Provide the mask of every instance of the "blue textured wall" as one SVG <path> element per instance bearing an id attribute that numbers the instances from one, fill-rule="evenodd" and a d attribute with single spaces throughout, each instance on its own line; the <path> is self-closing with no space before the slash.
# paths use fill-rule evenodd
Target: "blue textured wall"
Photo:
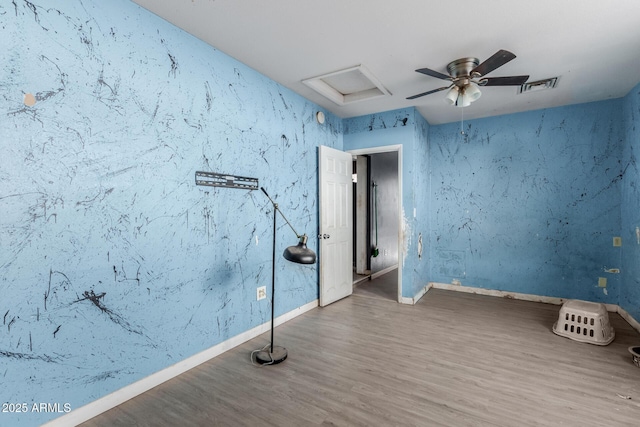
<path id="1" fill-rule="evenodd" d="M 623 100 L 614 100 L 517 114 L 465 122 L 462 136 L 460 122 L 430 127 L 416 112 L 401 110 L 345 120 L 344 148 L 349 149 L 398 144 L 403 144 L 403 200 L 405 235 L 405 260 L 403 268 L 402 296 L 413 297 L 430 281 L 450 283 L 457 280 L 468 286 L 548 296 L 583 299 L 618 304 L 622 287 L 621 275 L 604 271 L 623 268 L 621 247 L 613 247 L 613 238 L 621 235 L 621 191 L 623 179 L 628 179 L 631 187 L 635 179 L 626 177 L 628 161 L 622 162 L 624 141 L 633 139 L 629 129 L 624 136 L 622 121 Z M 627 100 L 628 122 L 638 121 L 630 116 L 635 98 Z M 631 293 L 628 297 L 637 304 L 638 297 Z M 600 287 L 601 279 L 606 279 L 606 287 Z M 419 246 L 425 256 L 418 258 Z"/>
<path id="2" fill-rule="evenodd" d="M 624 285 L 620 297 L 620 306 L 632 315 L 636 320 L 640 321 L 640 237 L 636 231 L 640 224 L 640 166 L 637 159 L 640 148 L 640 83 L 623 99 L 623 115 L 624 137 L 625 143 L 623 153 L 623 167 L 625 171 L 622 186 L 622 229 L 621 233 L 623 241 L 622 281 Z"/>
<path id="3" fill-rule="evenodd" d="M 125 0 L 59 1 L 52 6 L 17 0 L 0 4 L 0 146 L 3 155 L 0 164 L 0 372 L 3 388 L 1 403 L 68 403 L 75 408 L 269 320 L 268 300 L 255 302 L 255 287 L 270 283 L 271 207 L 261 193 L 194 186 L 194 171 L 210 170 L 259 178 L 298 230 L 311 235 L 310 246 L 317 249 L 317 145 L 343 148 L 343 122 L 328 113 L 324 127 L 313 120 L 317 106 Z M 640 245 L 636 244 L 635 227 L 640 224 L 636 156 L 639 141 L 640 87 L 623 99 L 466 122 L 467 139 L 460 136 L 458 123 L 431 127 L 412 108 L 344 121 L 345 149 L 403 144 L 404 239 L 403 296 L 412 298 L 429 280 L 449 282 L 457 277 L 465 285 L 616 303 L 640 319 Z M 277 315 L 317 299 L 317 268 L 279 262 Z M 35 426 L 59 413 L 1 414 L 0 425 Z M 281 225 L 277 238 L 284 247 L 292 240 L 288 229 Z M 608 278 L 607 294 L 596 285 L 598 277 Z M 623 236 L 623 248 L 612 247 L 612 236 Z M 604 273 L 604 268 L 622 268 L 620 276 Z M 418 237 L 422 236 L 423 256 L 418 258 Z"/>
<path id="4" fill-rule="evenodd" d="M 413 297 L 419 293 L 429 281 L 429 274 L 431 263 L 431 241 L 429 237 L 431 233 L 432 212 L 431 199 L 431 183 L 430 176 L 431 172 L 430 139 L 430 128 L 429 123 L 415 110 L 415 139 L 414 152 L 404 154 L 410 157 L 412 162 L 411 171 L 411 183 L 410 194 L 412 199 L 405 211 L 407 222 L 405 226 L 410 232 L 412 244 L 408 247 L 405 263 L 406 269 L 403 273 L 403 282 L 407 284 L 407 297 Z"/>
<path id="5" fill-rule="evenodd" d="M 0 200 L 0 376 L 3 388 L 1 403 L 68 403 L 74 409 L 271 319 L 268 299 L 256 302 L 256 286 L 270 285 L 271 263 L 272 207 L 261 192 L 195 186 L 195 170 L 222 172 L 258 178 L 298 230 L 310 234 L 310 247 L 317 248 L 317 145 L 342 148 L 342 122 L 328 113 L 324 127 L 313 120 L 318 107 L 128 1 L 66 0 L 44 5 L 20 0 L 0 4 L 0 144 L 2 149 Z M 302 266 L 278 260 L 276 316 L 314 300 L 317 296 L 317 266 Z M 0 414 L 0 425 L 37 425 L 59 413 Z M 277 239 L 282 247 L 296 242 L 281 220 Z"/>
<path id="6" fill-rule="evenodd" d="M 625 170 L 621 162 L 621 99 L 531 112 L 464 122 L 465 136 L 460 134 L 460 123 L 430 127 L 433 221 L 431 229 L 432 261 L 431 281 L 447 282 L 457 279 L 464 285 L 541 295 L 617 303 L 620 290 L 620 275 L 603 272 L 610 268 L 621 268 L 621 248 L 613 246 L 613 236 L 620 236 L 621 182 Z M 607 288 L 598 287 L 599 277 L 607 278 Z"/>
<path id="7" fill-rule="evenodd" d="M 429 241 L 428 237 L 431 214 L 429 202 L 429 125 L 414 108 L 391 111 L 344 120 L 344 150 L 351 150 L 402 144 L 402 172 L 403 186 L 402 203 L 403 209 L 401 221 L 402 233 L 401 237 L 402 255 L 402 297 L 412 298 L 428 283 L 429 255 Z"/>

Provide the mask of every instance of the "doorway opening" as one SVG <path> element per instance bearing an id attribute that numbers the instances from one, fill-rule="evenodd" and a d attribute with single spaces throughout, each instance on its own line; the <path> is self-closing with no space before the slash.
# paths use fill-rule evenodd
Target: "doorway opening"
<path id="1" fill-rule="evenodd" d="M 394 145 L 348 151 L 353 157 L 353 288 L 354 294 L 377 297 L 397 301 L 402 301 L 402 258 L 401 226 L 402 198 L 402 145 Z"/>

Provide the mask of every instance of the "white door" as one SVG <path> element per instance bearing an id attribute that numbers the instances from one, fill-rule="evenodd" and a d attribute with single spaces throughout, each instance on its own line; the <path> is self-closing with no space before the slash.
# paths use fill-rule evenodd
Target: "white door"
<path id="1" fill-rule="evenodd" d="M 325 306 L 340 299 L 352 294 L 352 232 L 353 226 L 352 207 L 352 158 L 351 154 L 324 146 L 319 146 L 319 172 L 320 194 L 319 200 L 320 220 L 320 232 L 319 236 L 320 248 L 319 254 L 320 270 L 320 306 Z"/>

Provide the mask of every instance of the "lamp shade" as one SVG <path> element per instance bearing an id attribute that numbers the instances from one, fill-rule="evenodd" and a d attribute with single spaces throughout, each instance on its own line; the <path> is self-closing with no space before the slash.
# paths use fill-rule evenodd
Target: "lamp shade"
<path id="1" fill-rule="evenodd" d="M 466 86 L 465 87 L 464 92 L 464 96 L 469 97 L 469 102 L 473 102 L 478 99 L 481 95 L 481 91 L 475 83 L 470 83 Z"/>
<path id="2" fill-rule="evenodd" d="M 475 83 L 468 83 L 459 91 L 459 95 L 456 101 L 455 105 L 458 107 L 466 107 L 476 100 L 481 96 L 481 92 Z"/>
<path id="3" fill-rule="evenodd" d="M 447 93 L 445 100 L 448 104 L 452 105 L 456 104 L 456 101 L 458 97 L 459 92 L 459 88 L 457 86 L 453 86 Z"/>
<path id="4" fill-rule="evenodd" d="M 464 93 L 460 93 L 458 97 L 455 104 L 458 107 L 466 107 L 470 105 L 471 103 L 471 101 L 469 97 L 464 96 Z"/>
<path id="5" fill-rule="evenodd" d="M 307 236 L 303 234 L 300 238 L 298 245 L 292 246 L 286 248 L 283 254 L 284 258 L 292 262 L 302 264 L 314 264 L 316 261 L 316 256 L 315 252 L 308 248 L 306 244 Z"/>

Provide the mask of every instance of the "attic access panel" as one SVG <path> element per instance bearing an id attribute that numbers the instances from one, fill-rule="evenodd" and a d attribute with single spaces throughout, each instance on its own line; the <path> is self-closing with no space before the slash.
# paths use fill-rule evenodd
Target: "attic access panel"
<path id="1" fill-rule="evenodd" d="M 361 65 L 350 68 L 307 79 L 302 81 L 307 86 L 339 105 L 345 105 L 350 103 L 378 97 L 392 95 L 375 77 L 371 72 Z"/>

